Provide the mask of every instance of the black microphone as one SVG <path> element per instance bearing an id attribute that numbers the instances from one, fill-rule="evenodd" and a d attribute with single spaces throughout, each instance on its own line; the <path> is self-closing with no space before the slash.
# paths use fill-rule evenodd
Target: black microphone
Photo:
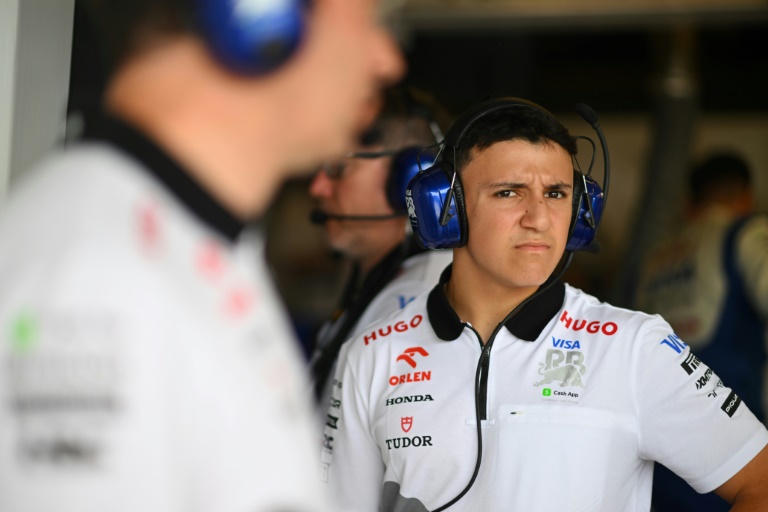
<path id="1" fill-rule="evenodd" d="M 363 221 L 374 221 L 391 219 L 399 217 L 403 217 L 407 214 L 404 212 L 397 212 L 392 214 L 378 215 L 342 215 L 329 213 L 315 208 L 310 214 L 310 223 L 321 225 L 332 219 L 342 220 Z"/>
<path id="2" fill-rule="evenodd" d="M 573 106 L 577 113 L 594 129 L 598 136 L 602 148 L 604 165 L 604 176 L 603 191 L 604 195 L 603 204 L 603 209 L 606 205 L 610 182 L 610 158 L 604 134 L 600 126 L 598 114 L 590 107 L 582 102 Z"/>

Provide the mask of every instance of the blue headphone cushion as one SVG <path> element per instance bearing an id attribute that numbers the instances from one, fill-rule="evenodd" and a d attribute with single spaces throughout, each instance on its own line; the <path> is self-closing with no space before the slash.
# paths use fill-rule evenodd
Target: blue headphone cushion
<path id="1" fill-rule="evenodd" d="M 303 37 L 305 21 L 304 0 L 276 0 L 241 2 L 233 0 L 197 0 L 203 34 L 212 50 L 222 64 L 235 72 L 242 74 L 260 74 L 273 70 L 287 60 L 295 51 Z"/>

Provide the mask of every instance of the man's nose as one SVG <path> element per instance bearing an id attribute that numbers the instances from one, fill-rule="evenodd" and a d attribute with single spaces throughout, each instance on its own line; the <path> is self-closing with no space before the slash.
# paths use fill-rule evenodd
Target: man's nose
<path id="1" fill-rule="evenodd" d="M 324 198 L 330 196 L 333 186 L 333 180 L 328 176 L 324 170 L 319 170 L 316 174 L 311 183 L 309 189 L 310 196 L 317 198 Z"/>

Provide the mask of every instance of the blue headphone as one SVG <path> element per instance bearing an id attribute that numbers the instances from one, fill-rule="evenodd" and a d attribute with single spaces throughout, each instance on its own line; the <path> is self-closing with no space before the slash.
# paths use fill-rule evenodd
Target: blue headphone
<path id="1" fill-rule="evenodd" d="M 301 42 L 304 32 L 306 9 L 306 0 L 196 0 L 200 29 L 210 48 L 222 64 L 236 73 L 248 75 L 256 75 L 268 72 L 278 67 L 292 55 Z"/>
<path id="2" fill-rule="evenodd" d="M 421 171 L 408 185 L 405 198 L 409 216 L 414 232 L 425 247 L 432 249 L 452 248 L 467 245 L 468 227 L 461 178 L 447 159 L 438 157 L 436 164 Z M 609 156 L 603 133 L 599 126 L 597 114 L 587 105 L 579 104 L 575 109 L 597 132 L 603 150 L 604 162 L 604 192 L 590 175 L 594 161 L 594 154 L 588 171 L 585 175 L 574 168 L 574 187 L 572 207 L 572 219 L 566 251 L 589 250 L 595 249 L 593 243 L 606 202 L 610 171 Z M 520 108 L 533 108 L 553 118 L 553 114 L 536 104 L 520 98 L 498 98 L 483 102 L 468 110 L 457 119 L 443 141 L 443 148 L 458 148 L 464 135 L 477 120 L 490 113 L 505 109 Z M 580 137 L 588 140 L 594 145 L 590 138 Z"/>
<path id="3" fill-rule="evenodd" d="M 432 108 L 426 101 L 418 99 L 409 87 L 403 87 L 396 90 L 405 104 L 406 118 L 419 118 L 427 123 L 436 143 L 429 147 L 409 146 L 399 149 L 393 154 L 386 185 L 386 192 L 389 204 L 397 212 L 403 214 L 408 211 L 406 203 L 406 189 L 413 178 L 423 169 L 433 166 L 436 162 L 437 153 L 435 149 L 440 143 L 443 135 Z"/>
<path id="4" fill-rule="evenodd" d="M 389 172 L 386 188 L 387 197 L 390 205 L 397 212 L 407 212 L 406 197 L 406 192 L 408 185 L 419 172 L 424 168 L 428 168 L 432 166 L 436 163 L 436 155 L 419 147 L 413 146 L 399 150 L 393 157 Z"/>

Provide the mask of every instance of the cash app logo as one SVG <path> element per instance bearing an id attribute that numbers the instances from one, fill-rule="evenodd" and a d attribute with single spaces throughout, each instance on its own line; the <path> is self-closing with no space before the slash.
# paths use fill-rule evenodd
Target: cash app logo
<path id="1" fill-rule="evenodd" d="M 542 391 L 542 395 L 545 396 L 551 396 L 551 392 L 552 393 L 550 388 L 544 388 Z"/>

